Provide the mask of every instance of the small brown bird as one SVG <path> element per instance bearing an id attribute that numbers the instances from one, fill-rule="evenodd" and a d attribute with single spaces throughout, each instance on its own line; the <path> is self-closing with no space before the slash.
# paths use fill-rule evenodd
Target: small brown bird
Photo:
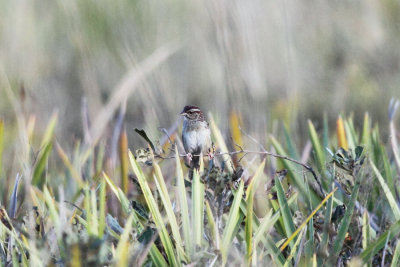
<path id="1" fill-rule="evenodd" d="M 191 169 L 195 168 L 199 168 L 200 162 L 200 153 L 211 156 L 211 150 L 212 146 L 211 137 L 211 133 L 209 127 L 209 125 L 205 119 L 203 112 L 202 112 L 198 106 L 186 105 L 180 114 L 185 117 L 184 118 L 182 134 L 183 145 L 185 150 L 187 154 L 187 160 Z"/>

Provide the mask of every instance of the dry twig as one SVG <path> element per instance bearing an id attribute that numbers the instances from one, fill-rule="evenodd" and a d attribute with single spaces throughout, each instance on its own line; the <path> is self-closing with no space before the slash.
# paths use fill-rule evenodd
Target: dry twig
<path id="1" fill-rule="evenodd" d="M 312 174 L 318 185 L 322 195 L 324 197 L 326 196 L 318 177 L 312 167 L 297 160 L 281 155 L 266 151 L 254 151 L 242 149 L 230 152 L 219 152 L 214 154 L 214 156 L 230 155 L 231 156 L 236 154 L 243 153 L 246 155 L 251 154 L 257 154 L 271 156 L 277 158 L 278 158 L 292 162 L 296 164 L 300 165 Z M 169 159 L 176 158 L 176 156 L 175 155 L 166 157 L 161 155 L 155 155 L 155 157 L 163 159 Z M 185 157 L 188 155 L 184 154 L 180 154 L 179 157 Z M 199 155 L 191 155 L 194 156 L 201 156 Z"/>

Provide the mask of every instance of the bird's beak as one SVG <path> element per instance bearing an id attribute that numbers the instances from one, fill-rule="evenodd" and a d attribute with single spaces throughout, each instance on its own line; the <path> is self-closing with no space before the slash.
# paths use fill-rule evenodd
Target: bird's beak
<path id="1" fill-rule="evenodd" d="M 184 116 L 188 114 L 182 111 L 180 114 L 182 116 Z"/>

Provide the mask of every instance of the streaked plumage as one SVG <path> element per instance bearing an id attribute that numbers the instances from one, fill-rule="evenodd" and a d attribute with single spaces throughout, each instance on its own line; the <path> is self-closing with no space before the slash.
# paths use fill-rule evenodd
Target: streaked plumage
<path id="1" fill-rule="evenodd" d="M 211 138 L 211 134 L 208 123 L 205 120 L 203 112 L 196 106 L 189 105 L 184 107 L 183 111 L 181 113 L 184 117 L 183 127 L 182 132 L 182 139 L 185 150 L 187 154 L 191 154 L 192 158 L 190 165 L 191 168 L 199 168 L 199 156 L 201 152 L 203 155 L 207 155 L 212 145 Z"/>

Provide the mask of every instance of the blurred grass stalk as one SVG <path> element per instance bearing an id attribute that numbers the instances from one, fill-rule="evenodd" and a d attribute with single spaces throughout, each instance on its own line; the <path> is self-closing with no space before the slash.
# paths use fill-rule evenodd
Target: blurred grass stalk
<path id="1" fill-rule="evenodd" d="M 400 232 L 400 213 L 396 193 L 399 185 L 395 179 L 399 171 L 396 156 L 398 149 L 393 117 L 390 122 L 391 140 L 390 147 L 385 147 L 380 139 L 378 126 L 371 130 L 369 115 L 365 114 L 361 135 L 356 129 L 352 117 L 338 118 L 336 132 L 337 143 L 341 146 L 354 149 L 361 142 L 370 154 L 365 171 L 376 177 L 377 183 L 361 182 L 366 176 L 364 172 L 356 180 L 349 199 L 335 191 L 336 187 L 329 191 L 336 176 L 335 167 L 329 174 L 328 161 L 324 147 L 335 147 L 334 141 L 328 142 L 327 126 L 323 128 L 322 142 L 311 120 L 307 122 L 309 138 L 315 156 L 310 163 L 318 168 L 321 179 L 330 179 L 324 183 L 325 190 L 332 192 L 322 199 L 308 183 L 309 172 L 299 171 L 299 166 L 282 159 L 277 160 L 288 172 L 288 178 L 275 176 L 273 188 L 266 188 L 269 195 L 276 191 L 277 199 L 267 199 L 273 208 L 266 210 L 264 218 L 258 218 L 254 211 L 256 194 L 262 178 L 269 177 L 264 173 L 269 160 L 253 161 L 247 166 L 248 180 L 242 178 L 236 187 L 230 188 L 232 195 L 228 214 L 223 215 L 220 222 L 216 220 L 215 208 L 207 195 L 211 189 L 203 181 L 204 164 L 201 160 L 200 170 L 195 172 L 191 186 L 185 187 L 185 171 L 175 145 L 175 177 L 169 180 L 167 164 L 152 158 L 152 167 L 141 166 L 128 148 L 127 134 L 125 130 L 119 135 L 120 179 L 99 171 L 106 169 L 103 163 L 109 156 L 104 151 L 105 144 L 98 144 L 88 150 L 90 156 L 82 158 L 81 149 L 78 142 L 71 158 L 54 139 L 58 116 L 54 113 L 40 139 L 40 148 L 32 168 L 32 181 L 22 183 L 31 199 L 17 199 L 19 179 L 12 185 L 8 176 L 2 178 L 9 186 L 1 192 L 3 198 L 8 189 L 11 193 L 9 213 L 12 220 L 5 214 L 1 216 L 0 242 L 10 261 L 16 265 L 28 266 L 30 262 L 25 251 L 37 264 L 47 247 L 40 248 L 44 235 L 48 243 L 58 249 L 50 255 L 66 263 L 70 254 L 74 263 L 82 263 L 85 251 L 76 246 L 91 246 L 98 243 L 99 259 L 107 259 L 111 254 L 113 263 L 119 266 L 125 266 L 133 263 L 150 261 L 156 266 L 210 263 L 228 265 L 231 261 L 252 266 L 267 262 L 280 266 L 291 266 L 294 261 L 314 265 L 325 260 L 321 255 L 317 254 L 318 242 L 313 242 L 314 236 L 319 230 L 314 225 L 314 215 L 328 202 L 326 209 L 322 245 L 325 249 L 332 243 L 331 264 L 335 263 L 345 247 L 344 241 L 351 231 L 362 231 L 362 252 L 359 256 L 366 265 L 383 249 L 388 250 L 390 243 Z M 24 213 L 27 203 L 37 206 L 38 216 L 29 219 L 40 220 L 41 233 L 28 234 L 24 227 L 14 226 L 16 219 Z M 284 142 L 271 134 L 269 140 L 279 155 L 297 155 L 296 146 L 289 131 L 284 128 Z M 148 220 L 128 197 L 129 185 L 128 174 L 131 167 L 144 197 L 143 210 L 148 213 Z M 333 206 L 339 204 L 339 199 L 343 199 L 347 208 L 334 240 L 329 240 L 327 229 L 331 222 Z M 107 209 L 108 193 L 114 194 L 123 212 L 119 222 L 108 220 L 116 210 Z M 220 150 L 228 153 L 228 147 L 219 128 L 210 115 L 210 125 Z M 234 113 L 231 118 L 233 141 L 240 146 L 244 145 L 239 126 L 239 114 Z M 367 196 L 366 204 L 359 220 L 362 229 L 353 229 L 352 222 L 356 213 L 357 203 Z M 7 126 L 0 120 L 0 161 L 1 177 L 5 172 L 1 157 Z M 390 225 L 380 233 L 371 227 L 373 221 L 377 219 L 387 220 Z M 224 155 L 227 171 L 224 175 L 231 175 L 234 167 L 230 155 Z M 149 228 L 152 234 L 153 221 L 156 229 L 147 244 L 139 240 Z M 310 215 L 299 224 L 294 223 L 294 215 L 297 211 Z M 25 133 L 33 138 L 34 119 L 30 119 Z M 394 248 L 393 262 L 398 262 L 400 250 L 398 244 Z M 373 204 L 383 191 L 386 198 L 380 198 L 380 212 Z M 59 163 L 52 161 L 53 147 L 57 152 Z M 67 209 L 65 200 L 73 199 L 71 209 Z M 76 240 L 72 243 L 66 243 L 65 234 Z M 388 149 L 393 149 L 394 160 L 389 160 Z M 85 240 L 79 239 L 82 231 L 89 237 Z M 7 237 L 15 246 L 5 246 Z M 79 234 L 74 227 L 81 227 Z M 30 160 L 21 164 L 33 164 Z M 304 243 L 305 238 L 312 241 Z M 50 263 L 43 260 L 42 265 Z M 368 195 L 362 189 L 368 189 Z M 274 235 L 268 234 L 273 229 Z"/>
<path id="2" fill-rule="evenodd" d="M 123 192 L 127 195 L 128 193 L 128 185 L 129 181 L 128 176 L 128 161 L 129 163 L 128 154 L 128 141 L 127 136 L 125 128 L 121 133 L 119 139 L 119 154 L 121 170 L 121 187 Z"/>

